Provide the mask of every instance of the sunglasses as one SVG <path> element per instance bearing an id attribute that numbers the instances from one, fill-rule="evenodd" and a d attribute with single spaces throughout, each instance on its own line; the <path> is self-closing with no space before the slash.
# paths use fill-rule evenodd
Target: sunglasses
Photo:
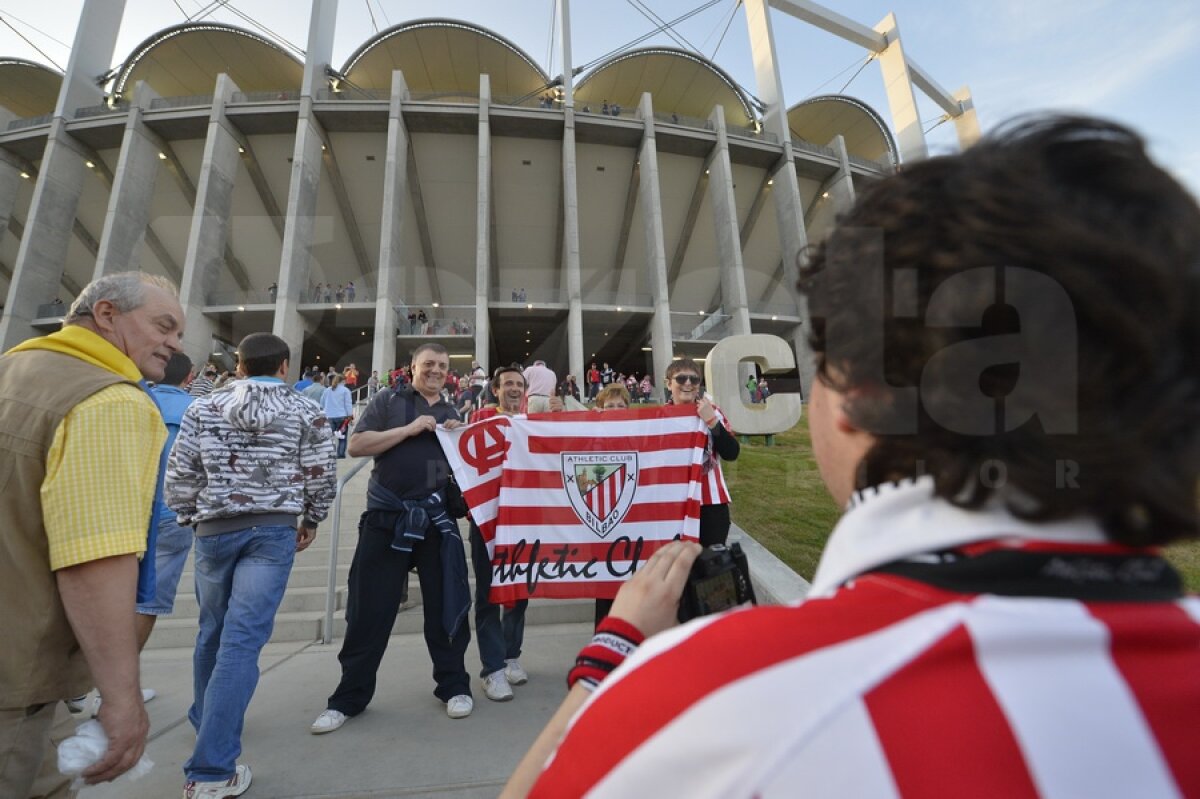
<path id="1" fill-rule="evenodd" d="M 673 376 L 673 380 L 678 384 L 682 386 L 687 384 L 698 385 L 701 383 L 701 378 L 696 375 L 687 375 L 682 374 Z"/>

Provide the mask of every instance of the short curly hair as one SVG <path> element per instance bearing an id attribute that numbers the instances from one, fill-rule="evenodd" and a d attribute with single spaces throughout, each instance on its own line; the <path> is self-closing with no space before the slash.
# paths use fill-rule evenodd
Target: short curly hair
<path id="1" fill-rule="evenodd" d="M 914 163 L 869 188 L 801 265 L 800 284 L 813 320 L 809 340 L 818 360 L 818 379 L 845 394 L 849 418 L 877 440 L 858 467 L 859 488 L 922 473 L 932 475 L 938 495 L 964 508 L 977 508 L 995 496 L 1022 518 L 1046 522 L 1084 514 L 1096 517 L 1112 540 L 1131 545 L 1160 544 L 1197 534 L 1200 448 L 1200 206 L 1172 177 L 1149 160 L 1141 137 L 1119 124 L 1086 117 L 1042 116 L 1015 120 L 962 154 Z"/>

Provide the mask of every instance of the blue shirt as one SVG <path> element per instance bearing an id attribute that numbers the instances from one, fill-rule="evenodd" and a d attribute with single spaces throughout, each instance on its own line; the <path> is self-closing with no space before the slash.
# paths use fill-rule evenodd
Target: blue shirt
<path id="1" fill-rule="evenodd" d="M 165 464 L 179 431 L 184 412 L 196 398 L 180 387 L 167 385 L 158 385 L 150 389 L 150 394 L 156 403 L 166 425 L 168 433 L 160 466 L 158 493 L 158 508 L 160 515 L 171 513 L 161 499 L 163 481 L 165 477 Z"/>
<path id="2" fill-rule="evenodd" d="M 353 415 L 353 404 L 350 391 L 344 384 L 340 384 L 334 388 L 326 389 L 322 397 L 322 408 L 327 418 L 332 419 L 349 417 Z"/>
<path id="3" fill-rule="evenodd" d="M 165 505 L 163 486 L 167 469 L 168 458 L 179 431 L 184 412 L 195 398 L 177 386 L 161 385 L 146 389 L 162 416 L 168 431 L 168 435 L 160 455 L 159 469 L 153 509 L 147 534 L 147 546 L 145 554 L 139 563 L 136 601 L 139 605 L 151 602 L 155 598 L 157 577 L 155 552 L 157 543 L 158 524 L 161 519 L 174 517 L 174 513 Z"/>

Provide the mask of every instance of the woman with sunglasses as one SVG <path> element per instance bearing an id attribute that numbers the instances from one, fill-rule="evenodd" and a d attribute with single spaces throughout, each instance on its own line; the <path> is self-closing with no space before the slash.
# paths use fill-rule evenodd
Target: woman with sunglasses
<path id="1" fill-rule="evenodd" d="M 704 458 L 699 535 L 701 545 L 706 547 L 726 542 L 730 525 L 729 503 L 730 497 L 720 465 L 720 460 L 733 461 L 739 457 L 740 446 L 722 412 L 702 391 L 699 365 L 689 357 L 673 361 L 666 371 L 667 383 L 673 405 L 695 404 L 697 413 L 709 428 L 709 441 Z"/>

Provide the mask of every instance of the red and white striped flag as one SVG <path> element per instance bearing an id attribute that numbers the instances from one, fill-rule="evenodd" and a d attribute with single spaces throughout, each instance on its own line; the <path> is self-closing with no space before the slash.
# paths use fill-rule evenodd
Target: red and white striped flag
<path id="1" fill-rule="evenodd" d="M 587 411 L 501 417 L 437 434 L 492 555 L 493 579 L 490 600 L 506 603 L 531 596 L 560 598 L 613 597 L 620 585 L 657 549 L 677 537 L 698 539 L 702 462 L 709 433 L 691 406 L 601 412 Z"/>

